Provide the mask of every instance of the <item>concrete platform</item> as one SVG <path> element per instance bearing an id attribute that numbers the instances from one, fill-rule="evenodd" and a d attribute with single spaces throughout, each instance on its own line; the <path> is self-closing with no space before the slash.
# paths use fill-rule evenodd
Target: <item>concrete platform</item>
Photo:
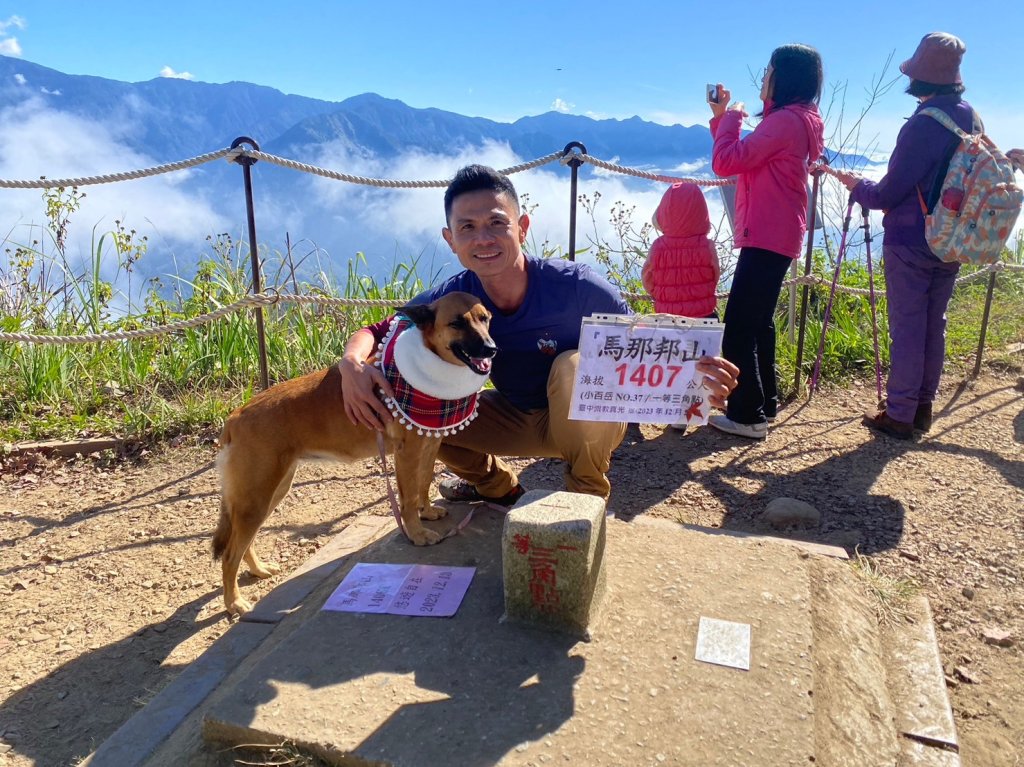
<path id="1" fill-rule="evenodd" d="M 895 673 L 891 657 L 912 657 L 915 670 L 938 660 L 926 605 L 914 624 L 927 630 L 906 641 L 882 635 L 863 589 L 848 563 L 768 539 L 713 535 L 676 525 L 607 521 L 607 593 L 589 641 L 499 622 L 503 609 L 500 542 L 503 514 L 482 508 L 462 534 L 430 548 L 415 548 L 390 530 L 374 542 L 344 541 L 299 575 L 298 602 L 290 609 L 266 596 L 274 622 L 257 624 L 269 634 L 208 693 L 210 662 L 206 662 L 201 701 L 175 709 L 159 696 L 97 751 L 88 764 L 221 765 L 214 755 L 228 744 L 292 742 L 332 764 L 417 765 L 804 765 L 958 765 L 946 691 L 927 673 Z M 318 608 L 356 562 L 421 563 L 478 568 L 459 613 L 448 619 L 324 612 Z M 750 671 L 696 661 L 693 656 L 701 616 L 751 625 Z M 225 635 L 252 643 L 255 624 L 238 624 Z M 106 761 L 103 753 L 125 755 L 125 738 L 136 746 L 133 760 Z M 177 710 L 181 724 L 168 735 L 168 710 Z M 138 722 L 152 708 L 158 728 Z M 322 579 L 311 588 L 311 572 Z"/>

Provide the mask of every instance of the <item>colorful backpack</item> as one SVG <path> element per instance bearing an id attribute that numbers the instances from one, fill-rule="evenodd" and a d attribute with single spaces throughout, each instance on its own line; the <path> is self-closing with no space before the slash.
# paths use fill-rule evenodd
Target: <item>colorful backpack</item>
<path id="1" fill-rule="evenodd" d="M 1024 193 L 1014 180 L 1014 168 L 1010 161 L 983 132 L 975 119 L 975 133 L 969 134 L 960 129 L 946 113 L 936 108 L 924 108 L 920 113 L 934 119 L 958 136 L 960 142 L 955 145 L 945 175 L 938 178 L 927 203 L 918 188 L 918 196 L 925 219 L 925 236 L 931 251 L 942 261 L 972 264 L 988 264 L 998 261 L 1021 211 Z"/>

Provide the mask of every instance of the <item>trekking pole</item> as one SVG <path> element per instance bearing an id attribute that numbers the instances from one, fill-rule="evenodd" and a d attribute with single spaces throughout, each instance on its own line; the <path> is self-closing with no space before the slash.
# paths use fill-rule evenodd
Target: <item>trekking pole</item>
<path id="1" fill-rule="evenodd" d="M 874 288 L 873 266 L 871 255 L 871 245 L 872 239 L 870 227 L 869 211 L 862 204 L 861 209 L 863 218 L 864 240 L 869 283 L 869 300 L 871 313 L 876 386 L 876 391 L 879 403 L 882 399 L 882 387 L 877 317 L 876 302 L 876 296 Z"/>
<path id="2" fill-rule="evenodd" d="M 809 385 L 808 400 L 816 390 L 823 356 L 828 324 L 840 274 L 841 267 L 847 245 L 848 236 L 854 204 L 851 194 L 843 225 L 841 239 L 828 301 L 823 318 L 817 356 Z"/>
<path id="3" fill-rule="evenodd" d="M 990 273 L 988 282 L 979 341 L 974 369 L 971 377 L 975 378 L 980 374 L 987 330 L 989 322 L 990 311 L 996 279 L 996 271 L 994 268 Z"/>
<path id="4" fill-rule="evenodd" d="M 805 282 L 802 286 L 800 316 L 794 384 L 794 397 L 799 395 L 805 339 L 809 292 L 809 285 Z M 816 226 L 817 204 L 819 193 L 821 172 L 820 170 L 813 173 L 812 191 L 805 257 L 804 272 L 804 278 L 811 274 L 814 237 L 814 233 Z"/>

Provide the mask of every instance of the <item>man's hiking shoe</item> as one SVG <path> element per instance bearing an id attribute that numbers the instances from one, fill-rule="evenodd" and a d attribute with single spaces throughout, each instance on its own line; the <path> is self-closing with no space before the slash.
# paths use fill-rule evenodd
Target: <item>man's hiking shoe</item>
<path id="1" fill-rule="evenodd" d="M 889 416 L 885 410 L 881 410 L 876 413 L 869 413 L 864 416 L 862 420 L 863 425 L 897 439 L 904 440 L 910 440 L 913 436 L 914 424 L 895 420 Z"/>
<path id="2" fill-rule="evenodd" d="M 455 477 L 443 479 L 439 484 L 439 492 L 444 499 L 454 502 L 487 502 L 506 507 L 512 507 L 526 491 L 519 483 L 506 495 L 496 498 L 481 495 L 472 484 L 463 479 Z"/>
<path id="3" fill-rule="evenodd" d="M 932 413 L 932 403 L 922 403 L 918 405 L 913 422 L 913 428 L 919 431 L 926 432 L 930 430 L 933 418 Z"/>
<path id="4" fill-rule="evenodd" d="M 711 415 L 708 419 L 708 425 L 721 432 L 729 434 L 757 440 L 765 440 L 768 430 L 767 423 L 744 424 L 736 422 L 723 415 Z"/>

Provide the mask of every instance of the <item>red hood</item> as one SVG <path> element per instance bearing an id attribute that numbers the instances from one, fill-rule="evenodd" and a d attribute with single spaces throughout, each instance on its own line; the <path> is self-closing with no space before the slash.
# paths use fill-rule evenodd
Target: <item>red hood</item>
<path id="1" fill-rule="evenodd" d="M 691 183 L 675 183 L 666 191 L 655 213 L 656 220 L 662 232 L 667 236 L 683 237 L 706 235 L 710 232 L 711 226 L 707 205 L 700 187 Z"/>

